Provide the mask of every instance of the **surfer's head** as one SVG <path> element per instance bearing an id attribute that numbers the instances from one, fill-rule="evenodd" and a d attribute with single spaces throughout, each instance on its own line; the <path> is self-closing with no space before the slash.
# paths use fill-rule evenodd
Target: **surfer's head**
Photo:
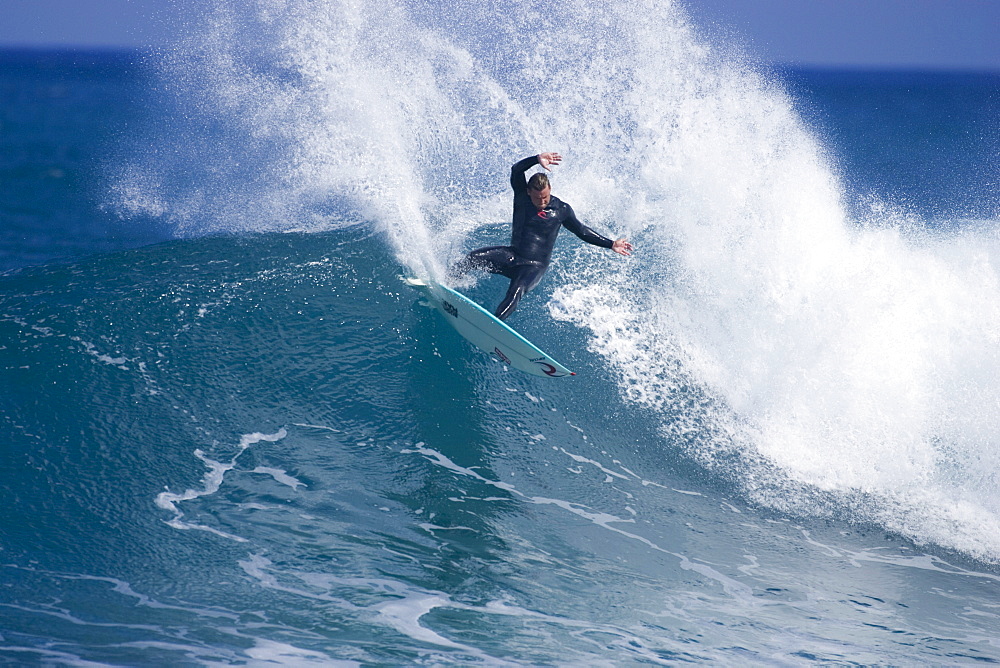
<path id="1" fill-rule="evenodd" d="M 551 187 L 547 175 L 540 173 L 535 173 L 528 181 L 528 193 L 531 200 L 537 209 L 541 210 L 548 206 L 551 196 Z"/>

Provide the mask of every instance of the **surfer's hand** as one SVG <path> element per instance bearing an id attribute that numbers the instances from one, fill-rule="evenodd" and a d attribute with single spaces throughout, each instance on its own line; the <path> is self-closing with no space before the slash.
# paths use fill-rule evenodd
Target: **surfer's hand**
<path id="1" fill-rule="evenodd" d="M 613 242 L 612 249 L 615 252 L 624 256 L 629 256 L 633 248 L 632 244 L 628 242 L 625 238 L 619 238 Z"/>
<path id="2" fill-rule="evenodd" d="M 553 152 L 545 152 L 538 154 L 538 159 L 539 163 L 545 170 L 551 171 L 548 165 L 557 165 L 561 162 L 562 158 L 560 154 Z"/>

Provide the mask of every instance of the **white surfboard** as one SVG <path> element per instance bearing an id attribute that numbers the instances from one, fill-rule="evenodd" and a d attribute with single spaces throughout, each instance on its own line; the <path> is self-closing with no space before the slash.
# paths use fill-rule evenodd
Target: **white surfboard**
<path id="1" fill-rule="evenodd" d="M 406 283 L 420 289 L 457 332 L 474 345 L 507 365 L 536 376 L 549 377 L 571 376 L 575 374 L 545 353 L 502 321 L 462 294 L 432 281 L 409 278 Z"/>

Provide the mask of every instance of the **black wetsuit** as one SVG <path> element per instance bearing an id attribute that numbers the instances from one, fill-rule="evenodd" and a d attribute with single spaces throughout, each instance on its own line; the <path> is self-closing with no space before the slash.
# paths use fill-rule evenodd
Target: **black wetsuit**
<path id="1" fill-rule="evenodd" d="M 531 156 L 512 165 L 510 181 L 514 192 L 511 245 L 507 246 L 494 246 L 474 250 L 454 268 L 455 273 L 463 274 L 472 269 L 479 269 L 509 277 L 511 282 L 506 295 L 494 314 L 503 321 L 514 311 L 521 297 L 538 284 L 548 267 L 555 242 L 560 228 L 565 227 L 587 243 L 607 248 L 613 247 L 613 241 L 597 233 L 580 222 L 568 204 L 552 196 L 547 207 L 539 212 L 529 197 L 525 172 L 539 162 L 538 156 Z"/>

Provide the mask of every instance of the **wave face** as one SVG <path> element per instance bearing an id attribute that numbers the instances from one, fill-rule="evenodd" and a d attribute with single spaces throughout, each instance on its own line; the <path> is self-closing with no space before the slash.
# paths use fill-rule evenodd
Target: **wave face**
<path id="1" fill-rule="evenodd" d="M 468 346 L 405 285 L 383 238 L 354 227 L 338 232 L 185 239 L 69 265 L 29 268 L 3 278 L 0 314 L 5 481 L 0 517 L 4 597 L 0 615 L 5 641 L 0 655 L 18 662 L 132 665 L 153 663 L 578 665 L 642 663 L 828 660 L 846 656 L 861 663 L 995 658 L 990 612 L 998 579 L 992 568 L 947 551 L 919 549 L 902 536 L 809 514 L 768 511 L 746 496 L 747 453 L 735 453 L 729 475 L 690 455 L 709 440 L 710 397 L 696 385 L 676 389 L 677 402 L 655 411 L 641 384 L 623 401 L 618 398 L 621 371 L 585 349 L 601 337 L 546 317 L 545 304 L 559 301 L 548 288 L 519 311 L 522 329 L 580 372 L 571 382 L 549 382 L 512 371 Z M 666 411 L 690 431 L 666 434 Z M 846 506 L 835 496 L 827 509 L 840 514 Z"/>
<path id="2" fill-rule="evenodd" d="M 168 226 L 174 241 L 64 265 L 30 267 L 0 275 L 0 414 L 8 438 L 0 452 L 9 469 L 0 516 L 2 657 L 43 662 L 577 665 L 698 661 L 909 663 L 997 660 L 995 609 L 1000 536 L 998 236 L 988 195 L 970 213 L 938 213 L 847 187 L 834 149 L 772 77 L 700 33 L 677 3 L 644 0 L 595 6 L 573 1 L 471 8 L 419 2 L 370 3 L 258 0 L 190 8 L 189 41 L 160 56 L 141 134 L 124 146 L 108 200 L 121 215 Z M 566 159 L 553 175 L 554 189 L 594 228 L 633 240 L 638 252 L 627 261 L 564 236 L 545 281 L 523 303 L 510 323 L 580 374 L 557 383 L 517 375 L 470 348 L 399 279 L 408 274 L 437 276 L 468 248 L 507 241 L 509 164 L 539 150 L 559 150 Z M 496 303 L 504 281 L 488 278 L 465 287 L 482 304 Z M 951 156 L 971 175 L 985 152 Z"/>

